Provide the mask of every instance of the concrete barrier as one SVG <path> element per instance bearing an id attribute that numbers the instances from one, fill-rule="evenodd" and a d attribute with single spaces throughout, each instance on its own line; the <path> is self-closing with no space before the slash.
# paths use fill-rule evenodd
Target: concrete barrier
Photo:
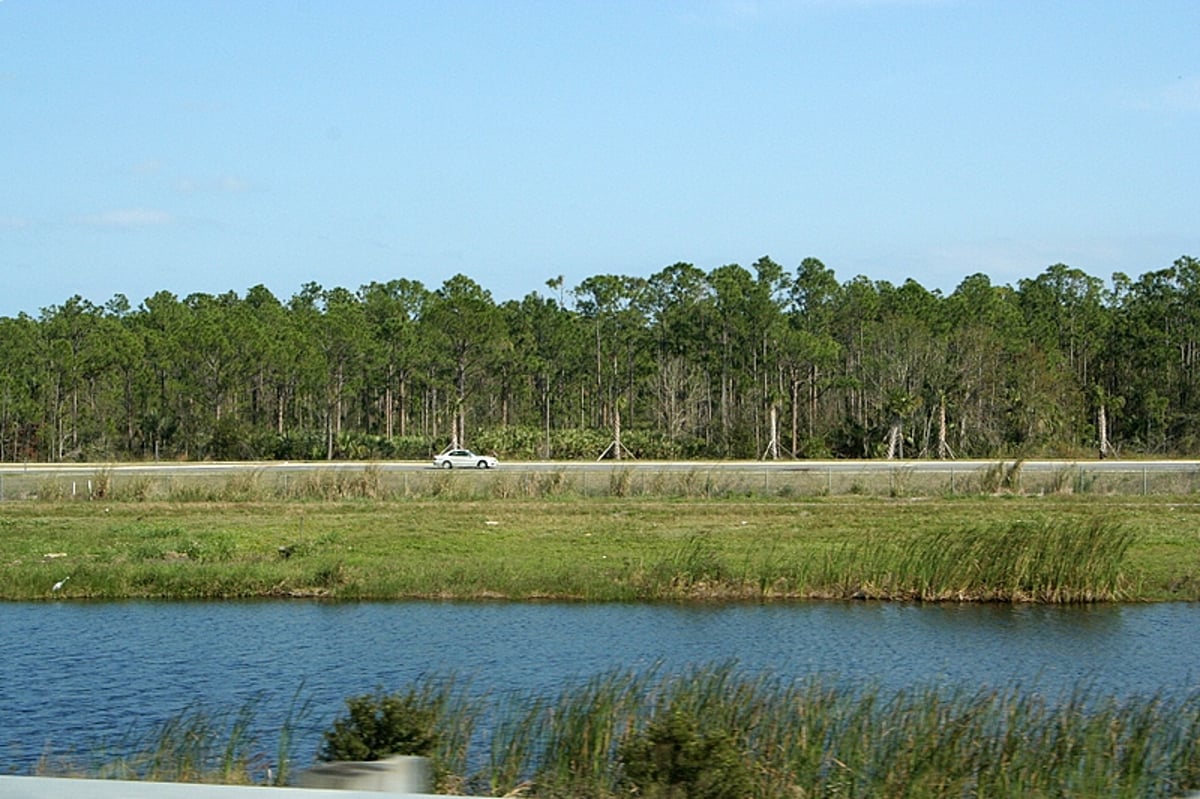
<path id="1" fill-rule="evenodd" d="M 0 776 L 0 795 L 6 799 L 252 799 L 257 796 L 263 799 L 317 799 L 324 797 L 331 799 L 378 799 L 380 792 L 282 787 L 240 786 L 91 779 Z"/>
<path id="2" fill-rule="evenodd" d="M 416 757 L 397 757 L 375 762 L 346 762 L 323 764 L 301 774 L 296 787 L 278 787 L 198 784 L 70 778 L 0 776 L 0 796 L 4 799 L 322 799 L 376 799 L 382 794 L 405 799 L 468 799 L 461 797 L 428 794 L 431 770 L 427 759 Z"/>
<path id="3" fill-rule="evenodd" d="M 378 761 L 345 761 L 324 763 L 301 773 L 297 781 L 299 787 L 386 792 L 402 794 L 423 794 L 431 791 L 432 775 L 431 766 L 427 758 L 412 756 L 396 756 Z"/>

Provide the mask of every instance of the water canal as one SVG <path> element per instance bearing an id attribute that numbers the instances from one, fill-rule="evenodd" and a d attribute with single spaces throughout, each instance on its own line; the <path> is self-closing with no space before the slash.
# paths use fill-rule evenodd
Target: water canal
<path id="1" fill-rule="evenodd" d="M 971 689 L 1015 685 L 1049 694 L 1080 688 L 1121 696 L 1200 690 L 1200 604 L 1111 605 L 1073 608 L 872 603 L 707 606 L 401 602 L 341 604 L 309 602 L 137 603 L 49 603 L 0 604 L 0 773 L 26 773 L 43 752 L 82 752 L 195 707 L 225 712 L 255 702 L 257 724 L 275 731 L 299 694 L 308 705 L 297 755 L 307 762 L 347 696 L 380 688 L 394 690 L 424 676 L 458 675 L 480 692 L 556 692 L 560 687 L 608 671 L 657 669 L 668 672 L 733 661 L 743 670 L 800 678 L 811 676 L 896 690 L 930 684 Z"/>

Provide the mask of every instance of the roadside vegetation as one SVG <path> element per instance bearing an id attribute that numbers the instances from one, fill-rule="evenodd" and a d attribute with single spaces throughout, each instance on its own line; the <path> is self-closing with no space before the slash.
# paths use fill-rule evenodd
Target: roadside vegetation
<path id="1" fill-rule="evenodd" d="M 312 597 L 339 600 L 412 598 L 613 601 L 789 601 L 815 598 L 1069 603 L 1200 598 L 1200 505 L 1192 497 L 1087 495 L 1072 493 L 909 496 L 885 476 L 876 493 L 801 496 L 790 490 L 730 490 L 707 474 L 666 475 L 674 483 L 647 491 L 636 483 L 649 477 L 620 470 L 590 476 L 596 491 L 579 489 L 579 475 L 419 473 L 422 484 L 388 485 L 378 469 L 309 473 L 282 487 L 252 473 L 221 482 L 160 485 L 98 473 L 90 482 L 90 501 L 44 490 L 33 500 L 0 502 L 0 599 L 192 599 Z"/>
<path id="2" fill-rule="evenodd" d="M 430 756 L 439 791 L 475 795 L 608 799 L 625 796 L 731 799 L 829 796 L 866 797 L 1061 796 L 1164 798 L 1181 796 L 1200 785 L 1200 693 L 1109 698 L 1081 688 L 1055 696 L 1011 687 L 950 690 L 929 686 L 889 692 L 876 686 L 848 686 L 818 675 L 797 681 L 740 672 L 733 664 L 700 666 L 684 674 L 609 672 L 550 694 L 521 693 L 479 697 L 455 677 L 432 677 L 394 692 L 347 698 L 347 712 L 325 731 L 319 757 L 376 759 L 395 753 Z M 112 753 L 108 762 L 46 758 L 38 773 L 181 779 L 215 782 L 280 782 L 305 767 L 291 744 L 276 746 L 246 737 L 245 715 L 229 726 L 194 712 L 151 733 L 131 754 Z"/>

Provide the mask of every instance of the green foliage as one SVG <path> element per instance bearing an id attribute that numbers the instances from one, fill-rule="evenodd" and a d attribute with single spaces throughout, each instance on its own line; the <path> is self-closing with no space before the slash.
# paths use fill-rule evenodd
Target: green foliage
<path id="1" fill-rule="evenodd" d="M 671 709 L 653 719 L 643 732 L 633 735 L 620 746 L 618 757 L 623 766 L 624 779 L 633 794 L 651 799 L 741 799 L 753 793 L 752 771 L 732 734 L 724 730 L 708 728 L 703 730 L 694 715 L 680 709 Z"/>
<path id="2" fill-rule="evenodd" d="M 472 439 L 471 445 L 477 453 L 494 453 L 500 458 L 530 460 L 538 456 L 545 445 L 545 432 L 532 427 L 507 426 L 496 429 L 482 431 Z"/>
<path id="3" fill-rule="evenodd" d="M 612 439 L 611 431 L 577 428 L 568 428 L 552 432 L 552 451 L 556 459 L 565 460 L 594 460 L 604 451 Z"/>
<path id="4" fill-rule="evenodd" d="M 567 292 L 560 280 L 548 283 L 558 297 L 535 294 L 499 305 L 472 278 L 456 274 L 434 290 L 404 279 L 350 289 L 307 284 L 284 303 L 262 286 L 217 295 L 157 293 L 136 306 L 120 295 L 101 306 L 77 295 L 32 317 L 0 318 L 0 461 L 111 461 L 131 459 L 424 459 L 450 439 L 513 459 L 593 459 L 612 441 L 619 413 L 624 446 L 637 458 L 759 458 L 769 443 L 791 457 L 881 457 L 891 449 L 913 458 L 1091 457 L 1099 450 L 1137 454 L 1192 455 L 1200 438 L 1200 370 L 1193 355 L 1200 342 L 1200 263 L 1187 255 L 1164 269 L 1106 282 L 1060 263 L 1012 286 L 994 286 L 986 275 L 969 275 L 946 297 L 909 279 L 898 286 L 860 276 L 841 283 L 819 259 L 807 258 L 792 272 L 765 256 L 747 268 L 733 262 L 707 270 L 677 262 L 648 278 L 597 274 Z"/>
<path id="5" fill-rule="evenodd" d="M 333 726 L 323 734 L 323 741 L 318 757 L 325 761 L 374 761 L 394 755 L 431 755 L 438 743 L 438 733 L 434 727 L 437 716 L 435 709 L 420 701 L 420 695 L 414 690 L 388 694 L 379 689 L 374 693 L 351 697 L 346 700 L 347 714 L 334 721 Z"/>

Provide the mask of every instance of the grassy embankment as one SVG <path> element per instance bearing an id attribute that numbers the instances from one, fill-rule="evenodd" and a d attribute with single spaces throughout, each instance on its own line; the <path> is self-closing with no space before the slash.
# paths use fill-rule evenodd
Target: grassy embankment
<path id="1" fill-rule="evenodd" d="M 705 796 L 713 799 L 792 796 L 897 797 L 1177 797 L 1200 785 L 1200 693 L 1112 700 L 1080 690 L 1055 699 L 1015 688 L 956 691 L 927 686 L 888 693 L 877 687 L 848 688 L 819 677 L 796 681 L 737 673 L 731 666 L 715 665 L 677 675 L 606 673 L 552 695 L 512 694 L 479 698 L 455 678 L 433 678 L 399 691 L 419 712 L 397 719 L 398 727 L 429 743 L 439 790 L 483 795 L 607 799 L 618 796 Z M 47 756 L 38 773 L 182 781 L 260 782 L 294 773 L 286 729 L 277 748 L 247 735 L 248 718 L 240 713 L 230 721 L 193 711 L 147 735 L 143 745 L 121 754 L 99 748 L 87 759 Z M 372 723 L 369 732 L 380 741 L 389 734 Z"/>
<path id="2" fill-rule="evenodd" d="M 896 496 L 895 485 L 877 495 L 812 496 L 713 490 L 711 483 L 673 491 L 657 488 L 635 492 L 614 482 L 602 496 L 568 490 L 552 475 L 531 479 L 513 475 L 432 474 L 421 492 L 390 490 L 370 472 L 316 474 L 281 491 L 251 474 L 211 485 L 157 487 L 143 481 L 120 486 L 99 474 L 88 501 L 43 488 L 38 499 L 0 502 L 0 599 L 325 597 L 333 599 L 485 598 L 617 601 L 843 598 L 1060 602 L 1200 599 L 1200 502 L 1194 497 L 1131 497 L 1066 493 L 1044 495 Z M 69 576 L 61 591 L 50 587 Z"/>

